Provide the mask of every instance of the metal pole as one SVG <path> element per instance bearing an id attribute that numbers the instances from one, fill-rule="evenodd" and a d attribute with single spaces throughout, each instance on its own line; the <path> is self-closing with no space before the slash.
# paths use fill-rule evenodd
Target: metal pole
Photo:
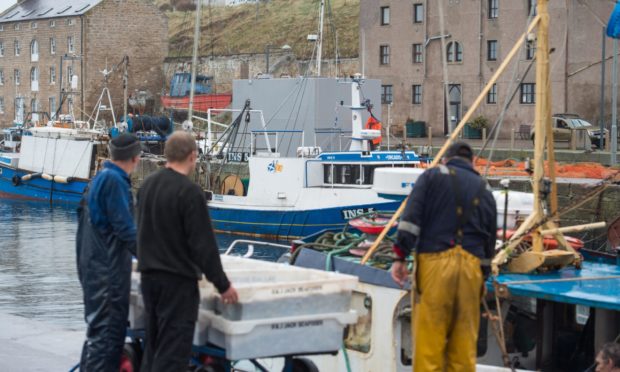
<path id="1" fill-rule="evenodd" d="M 269 75 L 269 62 L 270 54 L 269 56 L 270 51 L 270 47 L 268 44 L 265 48 L 266 62 L 265 74 Z"/>
<path id="2" fill-rule="evenodd" d="M 202 1 L 197 1 L 196 14 L 194 34 L 193 57 L 192 59 L 191 76 L 190 95 L 188 111 L 188 116 L 187 120 L 191 123 L 193 114 L 193 110 L 196 78 L 197 62 L 198 49 L 200 36 L 200 31 L 201 11 Z"/>
<path id="3" fill-rule="evenodd" d="M 604 136 L 605 122 L 604 118 L 605 112 L 605 72 L 606 68 L 605 64 L 606 50 L 606 27 L 602 27 L 602 44 L 601 67 L 601 82 L 600 105 L 600 122 L 599 149 L 603 151 L 604 147 L 603 145 L 605 134 Z"/>
<path id="4" fill-rule="evenodd" d="M 391 102 L 392 103 L 388 104 L 388 113 L 387 132 L 387 146 L 388 152 L 390 149 L 390 135 L 391 117 L 391 108 L 393 103 Z"/>
<path id="5" fill-rule="evenodd" d="M 613 83 L 612 96 L 612 111 L 611 140 L 611 144 L 610 154 L 611 156 L 610 163 L 611 167 L 616 165 L 617 141 L 617 115 L 618 93 L 618 78 L 617 74 L 618 56 L 618 39 L 614 39 L 613 50 L 612 78 Z"/>
<path id="6" fill-rule="evenodd" d="M 316 67 L 317 71 L 317 76 L 321 76 L 322 51 L 323 39 L 323 30 L 324 16 L 324 12 L 325 2 L 322 0 L 320 6 L 320 15 L 319 30 L 318 39 Z"/>

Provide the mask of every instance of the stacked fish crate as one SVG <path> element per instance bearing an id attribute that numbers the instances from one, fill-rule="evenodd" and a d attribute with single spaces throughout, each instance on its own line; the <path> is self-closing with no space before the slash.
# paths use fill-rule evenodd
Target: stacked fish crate
<path id="1" fill-rule="evenodd" d="M 357 322 L 357 314 L 350 310 L 352 292 L 358 281 L 357 277 L 335 273 L 237 257 L 221 256 L 224 269 L 239 294 L 239 303 L 224 305 L 212 284 L 204 280 L 200 282 L 201 304 L 195 331 L 194 344 L 199 345 L 210 343 L 224 348 L 228 359 L 235 360 L 276 356 L 336 352 L 342 345 L 344 326 Z M 142 312 L 139 293 L 132 291 L 130 324 L 145 324 L 136 314 Z"/>

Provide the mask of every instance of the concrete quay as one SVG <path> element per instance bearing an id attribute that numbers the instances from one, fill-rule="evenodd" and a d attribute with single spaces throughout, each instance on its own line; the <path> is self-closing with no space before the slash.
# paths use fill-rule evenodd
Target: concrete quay
<path id="1" fill-rule="evenodd" d="M 85 335 L 85 331 L 68 330 L 43 322 L 18 316 L 0 313 L 0 371 L 7 372 L 36 371 L 43 371 L 47 372 L 54 371 L 68 371 L 79 362 L 81 350 Z"/>

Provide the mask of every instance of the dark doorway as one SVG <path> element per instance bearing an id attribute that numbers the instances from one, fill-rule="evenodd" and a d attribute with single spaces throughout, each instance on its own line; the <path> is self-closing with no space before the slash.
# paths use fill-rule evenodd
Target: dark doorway
<path id="1" fill-rule="evenodd" d="M 444 134 L 449 134 L 456 126 L 460 120 L 462 115 L 461 110 L 461 98 L 462 100 L 461 85 L 459 84 L 449 84 L 448 89 L 448 98 L 449 110 L 445 106 L 444 125 Z"/>

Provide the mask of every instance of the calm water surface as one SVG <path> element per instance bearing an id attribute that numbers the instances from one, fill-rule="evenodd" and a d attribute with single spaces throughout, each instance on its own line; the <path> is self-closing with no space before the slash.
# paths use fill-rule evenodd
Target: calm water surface
<path id="1" fill-rule="evenodd" d="M 0 200 L 0 312 L 23 316 L 56 324 L 71 329 L 82 329 L 84 325 L 81 287 L 77 278 L 75 255 L 75 235 L 77 228 L 77 214 L 74 206 L 50 206 L 44 203 L 35 203 Z M 274 261 L 283 251 L 276 248 L 265 248 L 257 247 L 253 257 Z M 222 234 L 218 239 L 220 247 L 227 247 L 236 237 Z"/>

